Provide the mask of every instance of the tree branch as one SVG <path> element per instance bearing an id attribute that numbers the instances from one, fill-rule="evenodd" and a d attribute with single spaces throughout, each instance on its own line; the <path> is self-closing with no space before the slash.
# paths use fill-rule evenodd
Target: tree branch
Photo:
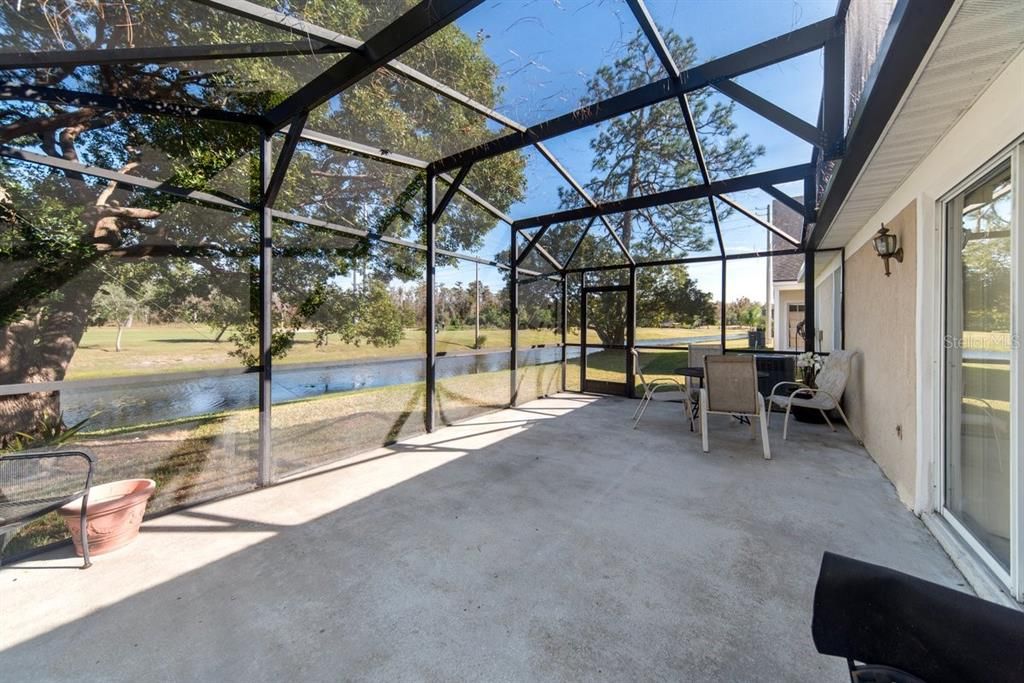
<path id="1" fill-rule="evenodd" d="M 90 120 L 96 116 L 96 110 L 89 108 L 84 108 L 73 111 L 59 114 L 55 116 L 36 118 L 29 118 L 0 127 L 0 142 L 7 142 L 26 135 L 41 135 L 71 126 L 78 126 Z"/>
<path id="2" fill-rule="evenodd" d="M 117 181 L 110 181 L 97 198 L 95 205 L 98 207 L 106 205 L 110 198 L 116 190 L 118 186 Z M 126 173 L 135 168 L 139 165 L 138 162 L 130 162 L 121 168 L 119 172 L 122 173 Z"/>

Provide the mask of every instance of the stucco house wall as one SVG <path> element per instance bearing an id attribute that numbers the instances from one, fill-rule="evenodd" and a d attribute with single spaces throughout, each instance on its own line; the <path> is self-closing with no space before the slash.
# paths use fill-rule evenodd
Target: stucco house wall
<path id="1" fill-rule="evenodd" d="M 917 388 L 916 375 L 916 309 L 917 291 L 916 246 L 917 242 L 916 201 L 913 201 L 886 222 L 886 226 L 897 235 L 904 250 L 904 263 L 891 262 L 892 276 L 885 277 L 883 263 L 868 242 L 846 258 L 846 348 L 857 352 L 844 403 L 853 426 L 863 440 L 866 448 L 894 484 L 901 499 L 908 507 L 913 505 L 916 489 Z"/>
<path id="2" fill-rule="evenodd" d="M 845 286 L 846 348 L 861 351 L 844 404 L 848 405 L 859 429 L 864 430 L 866 447 L 894 483 L 904 502 L 918 512 L 933 510 L 937 504 L 936 469 L 941 448 L 939 403 L 943 389 L 939 380 L 941 368 L 942 242 L 936 210 L 938 200 L 1024 132 L 1024 86 L 1024 52 L 1017 56 L 905 180 L 893 192 L 876 214 L 846 243 Z M 885 278 L 881 261 L 874 253 L 869 239 L 883 223 L 899 233 L 905 253 L 903 264 L 892 264 L 893 277 Z M 879 400 L 895 406 L 892 413 L 868 405 L 880 393 L 867 384 L 880 378 L 901 399 L 896 403 L 883 396 Z M 888 379 L 867 365 L 876 362 L 897 374 Z M 896 424 L 902 425 L 902 440 L 895 433 Z M 917 475 L 909 471 L 913 462 Z"/>

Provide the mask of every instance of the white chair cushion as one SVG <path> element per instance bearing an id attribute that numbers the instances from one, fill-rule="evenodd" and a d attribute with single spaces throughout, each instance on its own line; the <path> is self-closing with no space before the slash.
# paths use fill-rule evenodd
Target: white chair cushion
<path id="1" fill-rule="evenodd" d="M 773 396 L 771 399 L 772 403 L 780 407 L 784 408 L 791 403 L 793 406 L 797 406 L 815 409 L 826 410 L 833 410 L 836 406 L 835 402 L 830 399 L 828 395 L 822 394 L 818 394 L 813 397 L 803 396 L 794 397 L 784 396 Z"/>

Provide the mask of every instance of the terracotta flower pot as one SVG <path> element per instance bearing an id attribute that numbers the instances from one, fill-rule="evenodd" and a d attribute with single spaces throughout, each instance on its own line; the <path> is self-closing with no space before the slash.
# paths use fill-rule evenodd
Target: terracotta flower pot
<path id="1" fill-rule="evenodd" d="M 112 551 L 131 542 L 138 534 L 148 500 L 155 490 L 155 481 L 147 479 L 129 479 L 91 487 L 86 513 L 90 555 L 98 555 Z M 83 556 L 80 532 L 81 497 L 61 507 L 59 511 L 70 529 L 77 556 Z"/>

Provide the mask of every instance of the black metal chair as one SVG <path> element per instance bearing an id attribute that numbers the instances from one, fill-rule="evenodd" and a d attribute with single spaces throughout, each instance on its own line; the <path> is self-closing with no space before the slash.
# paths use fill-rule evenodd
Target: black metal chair
<path id="1" fill-rule="evenodd" d="M 55 510 L 79 497 L 83 497 L 81 512 L 81 542 L 84 559 L 83 569 L 90 566 L 86 517 L 86 509 L 96 461 L 95 455 L 85 450 L 77 449 L 51 452 L 30 452 L 0 455 L 0 552 L 5 547 L 9 538 L 20 527 L 35 519 Z"/>
<path id="2" fill-rule="evenodd" d="M 823 558 L 814 598 L 812 633 L 818 653 L 847 658 L 851 679 L 855 683 L 933 683 L 981 681 L 991 683 L 1024 681 L 1024 613 L 930 582 L 897 571 L 826 552 Z"/>

